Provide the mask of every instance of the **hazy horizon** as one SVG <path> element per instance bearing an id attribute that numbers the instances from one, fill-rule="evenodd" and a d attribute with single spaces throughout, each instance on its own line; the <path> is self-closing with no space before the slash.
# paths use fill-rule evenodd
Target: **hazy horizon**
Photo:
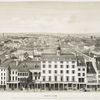
<path id="1" fill-rule="evenodd" d="M 0 5 L 0 33 L 24 33 L 29 32 L 34 33 L 39 32 L 44 33 L 67 33 L 65 34 L 73 33 L 71 34 L 78 33 L 94 33 L 99 34 L 100 32 L 100 27 L 99 29 L 100 23 L 100 3 L 98 2 L 80 2 L 82 3 L 77 2 L 73 3 L 74 2 L 8 2 L 10 3 L 5 2 L 1 2 Z"/>

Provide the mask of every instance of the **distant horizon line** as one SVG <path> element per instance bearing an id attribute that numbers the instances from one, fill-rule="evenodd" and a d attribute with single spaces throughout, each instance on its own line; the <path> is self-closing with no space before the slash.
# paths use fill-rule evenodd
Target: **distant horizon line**
<path id="1" fill-rule="evenodd" d="M 74 32 L 76 33 L 70 32 L 71 33 L 67 32 L 69 33 L 65 32 L 0 32 L 0 36 L 2 33 L 2 35 L 5 34 L 20 34 L 18 33 L 25 34 L 51 34 L 51 35 L 56 34 L 67 35 L 74 34 L 75 35 L 80 34 L 83 35 L 81 34 L 94 35 L 100 35 L 100 32 L 83 32 L 85 33 L 78 32 L 80 33 Z"/>

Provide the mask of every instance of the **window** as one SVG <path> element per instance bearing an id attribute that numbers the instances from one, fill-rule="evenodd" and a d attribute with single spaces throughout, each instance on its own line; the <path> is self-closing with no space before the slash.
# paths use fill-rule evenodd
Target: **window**
<path id="1" fill-rule="evenodd" d="M 29 75 L 27 72 L 27 77 Z"/>
<path id="2" fill-rule="evenodd" d="M 5 80 L 4 83 L 5 85 Z"/>
<path id="3" fill-rule="evenodd" d="M 5 72 L 4 75 L 5 77 Z"/>
<path id="4" fill-rule="evenodd" d="M 80 82 L 84 82 L 84 78 L 79 78 L 78 81 Z"/>
<path id="5" fill-rule="evenodd" d="M 72 61 L 72 63 L 75 63 L 75 61 Z"/>
<path id="6" fill-rule="evenodd" d="M 69 77 L 67 75 L 66 77 L 66 81 L 69 81 Z"/>
<path id="7" fill-rule="evenodd" d="M 45 73 L 45 70 L 43 70 L 43 73 Z"/>
<path id="8" fill-rule="evenodd" d="M 55 65 L 55 68 L 57 68 L 57 65 Z"/>
<path id="9" fill-rule="evenodd" d="M 63 61 L 60 61 L 60 63 L 63 63 Z"/>
<path id="10" fill-rule="evenodd" d="M 60 70 L 60 73 L 63 73 L 63 70 Z"/>
<path id="11" fill-rule="evenodd" d="M 20 73 L 20 76 L 22 76 L 22 73 Z"/>
<path id="12" fill-rule="evenodd" d="M 78 76 L 80 76 L 80 73 L 78 73 Z"/>
<path id="13" fill-rule="evenodd" d="M 79 78 L 78 81 L 81 82 L 81 78 Z"/>
<path id="14" fill-rule="evenodd" d="M 56 70 L 53 72 L 57 73 L 57 70 Z"/>
<path id="15" fill-rule="evenodd" d="M 25 76 L 27 76 L 27 73 L 24 73 Z"/>
<path id="16" fill-rule="evenodd" d="M 57 81 L 57 76 L 56 77 L 55 75 L 54 80 Z"/>
<path id="17" fill-rule="evenodd" d="M 66 65 L 66 68 L 69 68 L 69 65 Z"/>
<path id="18" fill-rule="evenodd" d="M 83 76 L 85 76 L 85 73 L 83 73 Z"/>
<path id="19" fill-rule="evenodd" d="M 51 68 L 51 65 L 49 65 L 49 68 Z"/>
<path id="20" fill-rule="evenodd" d="M 72 76 L 72 80 L 74 83 L 75 79 L 75 76 Z"/>
<path id="21" fill-rule="evenodd" d="M 35 80 L 37 80 L 37 77 L 35 75 Z"/>
<path id="22" fill-rule="evenodd" d="M 48 61 L 48 63 L 51 63 L 51 61 Z"/>
<path id="23" fill-rule="evenodd" d="M 43 76 L 43 81 L 45 81 L 45 76 Z"/>
<path id="24" fill-rule="evenodd" d="M 16 73 L 17 75 L 17 70 Z"/>
<path id="25" fill-rule="evenodd" d="M 24 77 L 26 73 L 23 73 Z"/>
<path id="26" fill-rule="evenodd" d="M 49 76 L 49 81 L 51 81 L 51 76 Z"/>
<path id="27" fill-rule="evenodd" d="M 18 81 L 20 81 L 20 78 L 18 78 Z"/>
<path id="28" fill-rule="evenodd" d="M 72 68 L 75 68 L 75 65 L 72 65 Z"/>
<path id="29" fill-rule="evenodd" d="M 17 75 L 15 79 L 17 80 Z"/>
<path id="30" fill-rule="evenodd" d="M 66 73 L 69 73 L 69 70 L 66 70 Z"/>
<path id="31" fill-rule="evenodd" d="M 43 65 L 43 68 L 45 68 L 45 65 Z"/>
<path id="32" fill-rule="evenodd" d="M 12 73 L 14 74 L 14 70 Z"/>
<path id="33" fill-rule="evenodd" d="M 2 68 L 1 71 L 3 70 Z"/>
<path id="34" fill-rule="evenodd" d="M 75 72 L 75 70 L 72 70 L 72 74 L 76 73 Z"/>
<path id="35" fill-rule="evenodd" d="M 13 75 L 12 80 L 14 80 L 14 76 Z"/>
<path id="36" fill-rule="evenodd" d="M 60 68 L 63 68 L 63 65 L 60 65 Z"/>
<path id="37" fill-rule="evenodd" d="M 4 79 L 5 81 L 5 76 Z"/>
<path id="38" fill-rule="evenodd" d="M 4 73 L 1 73 L 1 77 L 3 74 Z"/>
<path id="39" fill-rule="evenodd" d="M 78 71 L 80 71 L 80 68 L 78 68 Z"/>
<path id="40" fill-rule="evenodd" d="M 49 75 L 51 72 L 51 70 L 49 70 Z"/>
<path id="41" fill-rule="evenodd" d="M 5 69 L 4 70 L 5 72 Z"/>
<path id="42" fill-rule="evenodd" d="M 1 85 L 3 83 L 1 80 Z"/>
<path id="43" fill-rule="evenodd" d="M 18 72 L 18 77 L 20 75 Z"/>
<path id="44" fill-rule="evenodd" d="M 61 76 L 60 80 L 63 81 L 63 77 Z"/>
<path id="45" fill-rule="evenodd" d="M 83 68 L 83 71 L 85 71 L 85 68 Z"/>

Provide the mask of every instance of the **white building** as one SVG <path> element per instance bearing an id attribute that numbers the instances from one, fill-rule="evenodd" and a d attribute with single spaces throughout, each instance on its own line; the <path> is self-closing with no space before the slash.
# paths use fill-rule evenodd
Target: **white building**
<path id="1" fill-rule="evenodd" d="M 5 88 L 7 84 L 8 78 L 8 69 L 2 66 L 0 66 L 0 88 L 4 88 L 3 87 Z"/>
<path id="2" fill-rule="evenodd" d="M 85 87 L 84 88 L 86 87 L 87 78 L 86 80 L 87 72 L 87 68 L 83 57 L 81 56 L 79 57 L 77 57 L 77 73 L 78 85 L 78 89 Z"/>
<path id="3" fill-rule="evenodd" d="M 57 49 L 57 53 L 55 54 L 46 54 L 42 55 L 41 66 L 41 81 L 43 85 L 42 87 L 44 88 L 46 87 L 48 89 L 57 89 L 55 90 L 62 89 L 76 89 L 80 82 L 81 84 L 83 82 L 80 81 L 83 81 L 84 84 L 86 85 L 84 82 L 86 82 L 86 66 L 81 65 L 77 67 L 77 57 L 76 59 L 75 55 L 71 54 L 64 54 L 61 52 L 61 48 L 59 46 Z M 77 74 L 82 74 L 81 73 L 85 75 L 81 76 L 83 75 L 79 75 Z M 78 70 L 79 68 L 80 70 L 80 71 Z M 79 79 L 79 82 L 78 81 Z"/>

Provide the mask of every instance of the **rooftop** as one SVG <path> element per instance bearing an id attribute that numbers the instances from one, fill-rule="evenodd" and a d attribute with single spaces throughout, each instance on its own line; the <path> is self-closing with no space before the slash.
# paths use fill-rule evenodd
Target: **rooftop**
<path id="1" fill-rule="evenodd" d="M 25 61 L 27 60 L 21 61 L 15 61 L 12 59 L 7 59 L 2 63 L 1 63 L 0 67 L 5 67 L 6 68 L 10 67 L 12 69 L 18 69 L 19 72 L 25 72 L 30 70 L 28 69 L 36 69 L 40 70 L 40 62 L 38 61 L 27 61 L 29 60 Z"/>
<path id="2" fill-rule="evenodd" d="M 62 61 L 62 60 L 65 61 L 72 60 L 76 60 L 76 58 L 74 54 L 62 54 L 59 56 L 58 56 L 55 54 L 43 54 L 42 57 L 41 61 L 42 60 L 55 61 L 59 61 L 57 60 Z"/>
<path id="3" fill-rule="evenodd" d="M 19 63 L 17 67 L 18 71 L 21 72 L 26 72 L 30 70 L 28 69 L 33 69 L 37 70 L 35 69 L 40 70 L 40 62 L 38 61 L 23 61 Z"/>

